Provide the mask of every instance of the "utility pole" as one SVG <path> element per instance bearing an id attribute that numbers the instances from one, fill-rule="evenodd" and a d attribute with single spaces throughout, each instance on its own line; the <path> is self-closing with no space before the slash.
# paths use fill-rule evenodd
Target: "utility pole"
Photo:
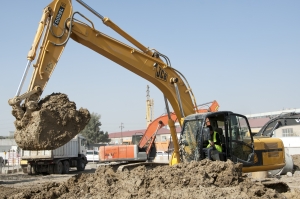
<path id="1" fill-rule="evenodd" d="M 123 141 L 122 130 L 124 127 L 122 122 L 121 121 L 121 126 L 118 127 L 121 128 L 121 144 L 123 144 Z"/>

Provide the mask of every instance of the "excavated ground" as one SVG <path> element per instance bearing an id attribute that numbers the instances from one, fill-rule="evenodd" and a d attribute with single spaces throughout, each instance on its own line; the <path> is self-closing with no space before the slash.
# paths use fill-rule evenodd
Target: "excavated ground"
<path id="1" fill-rule="evenodd" d="M 292 155 L 293 162 L 294 166 L 294 170 L 300 170 L 300 155 Z"/>
<path id="2" fill-rule="evenodd" d="M 12 112 L 16 119 L 15 123 L 16 129 L 15 136 L 15 140 L 19 147 L 25 150 L 48 150 L 57 148 L 67 143 L 82 130 L 83 130 L 90 118 L 89 110 L 81 108 L 76 111 L 76 104 L 70 100 L 66 94 L 54 93 L 40 100 L 37 104 L 32 102 L 31 101 L 26 111 L 25 108 L 14 106 Z"/>
<path id="3" fill-rule="evenodd" d="M 246 198 L 298 198 L 300 192 L 297 188 L 291 191 L 283 190 L 279 187 L 275 190 L 264 186 L 261 182 L 254 181 L 241 173 L 241 164 L 234 164 L 230 161 L 224 162 L 204 160 L 203 161 L 180 164 L 173 166 L 162 166 L 151 168 L 141 166 L 121 172 L 110 166 L 100 166 L 93 174 L 83 173 L 74 176 L 64 181 L 50 182 L 34 187 L 21 189 L 12 187 L 9 189 L 6 187 L 0 187 L 4 192 L 3 198 L 15 199 L 24 198 L 104 198 L 126 199 L 139 198 L 155 199 L 174 198 L 223 198 Z"/>
<path id="4" fill-rule="evenodd" d="M 300 176 L 295 175 L 290 178 L 281 178 L 288 183 L 292 181 L 296 187 L 288 191 L 279 185 L 271 188 L 266 187 L 260 182 L 254 181 L 246 175 L 241 173 L 241 164 L 234 164 L 230 161 L 224 162 L 203 160 L 199 162 L 184 163 L 173 166 L 161 166 L 153 168 L 149 167 L 141 166 L 121 172 L 110 166 L 101 166 L 93 173 L 84 173 L 78 174 L 68 179 L 51 181 L 40 184 L 20 187 L 14 186 L 0 186 L 0 198 L 18 199 L 23 198 L 74 198 L 133 199 L 137 198 L 158 199 L 170 198 L 174 199 L 179 198 L 240 198 L 299 198 L 300 192 L 299 186 Z M 78 132 L 84 128 L 90 118 L 89 112 L 85 109 L 76 110 L 76 104 L 68 99 L 67 95 L 59 93 L 54 93 L 41 100 L 38 104 L 37 109 L 29 114 L 25 114 L 20 117 L 20 109 L 13 111 L 17 119 L 16 124 L 17 130 L 15 138 L 19 146 L 24 149 L 49 149 L 56 148 L 64 144 L 74 137 Z M 300 162 L 300 155 L 293 155 L 295 171 L 299 170 Z M 276 177 L 273 182 L 279 182 Z M 23 183 L 27 183 L 25 178 Z"/>

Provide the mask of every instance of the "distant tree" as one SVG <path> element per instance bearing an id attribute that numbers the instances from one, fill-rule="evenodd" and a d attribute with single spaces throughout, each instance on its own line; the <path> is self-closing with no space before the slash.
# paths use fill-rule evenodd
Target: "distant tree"
<path id="1" fill-rule="evenodd" d="M 107 131 L 105 134 L 103 131 L 100 131 L 101 122 L 100 121 L 101 115 L 96 113 L 92 113 L 91 116 L 91 118 L 89 122 L 84 129 L 80 132 L 87 140 L 88 144 L 92 144 L 102 142 L 110 142 L 110 138 L 109 140 Z"/>
<path id="2" fill-rule="evenodd" d="M 100 135 L 99 142 L 109 142 L 112 140 L 110 139 L 109 138 L 108 132 L 103 133 L 105 132 L 104 131 L 100 131 Z"/>

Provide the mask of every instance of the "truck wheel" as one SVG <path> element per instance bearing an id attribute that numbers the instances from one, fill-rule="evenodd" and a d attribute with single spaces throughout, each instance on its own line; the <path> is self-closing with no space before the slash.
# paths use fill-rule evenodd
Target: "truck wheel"
<path id="1" fill-rule="evenodd" d="M 63 161 L 63 169 L 62 173 L 64 174 L 68 174 L 69 172 L 69 170 L 70 166 L 69 161 Z"/>
<path id="2" fill-rule="evenodd" d="M 36 170 L 35 165 L 28 164 L 27 169 L 28 175 L 36 175 Z"/>
<path id="3" fill-rule="evenodd" d="M 54 173 L 57 174 L 62 174 L 63 169 L 63 165 L 61 161 L 58 161 L 60 162 L 56 162 L 58 163 L 54 165 Z"/>
<path id="4" fill-rule="evenodd" d="M 85 163 L 82 159 L 78 159 L 77 162 L 77 170 L 80 171 L 84 171 L 85 169 Z"/>
<path id="5" fill-rule="evenodd" d="M 32 175 L 37 175 L 37 173 L 36 166 L 34 165 L 32 165 L 31 170 Z"/>
<path id="6" fill-rule="evenodd" d="M 54 174 L 54 165 L 48 165 L 48 173 L 50 174 Z"/>
<path id="7" fill-rule="evenodd" d="M 27 167 L 27 171 L 28 175 L 32 175 L 32 171 L 31 170 L 32 168 L 30 164 L 28 164 Z"/>
<path id="8" fill-rule="evenodd" d="M 28 169 L 27 166 L 21 166 L 23 173 L 28 173 L 27 170 Z"/>

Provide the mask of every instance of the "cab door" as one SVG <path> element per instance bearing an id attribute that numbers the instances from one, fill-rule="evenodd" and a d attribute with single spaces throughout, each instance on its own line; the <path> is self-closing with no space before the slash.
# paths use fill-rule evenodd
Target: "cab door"
<path id="1" fill-rule="evenodd" d="M 254 145 L 250 127 L 247 119 L 245 116 L 232 113 L 227 117 L 228 131 L 229 150 L 230 156 L 232 161 L 236 163 L 238 162 L 243 163 L 244 166 L 251 165 L 253 164 L 254 160 Z"/>

